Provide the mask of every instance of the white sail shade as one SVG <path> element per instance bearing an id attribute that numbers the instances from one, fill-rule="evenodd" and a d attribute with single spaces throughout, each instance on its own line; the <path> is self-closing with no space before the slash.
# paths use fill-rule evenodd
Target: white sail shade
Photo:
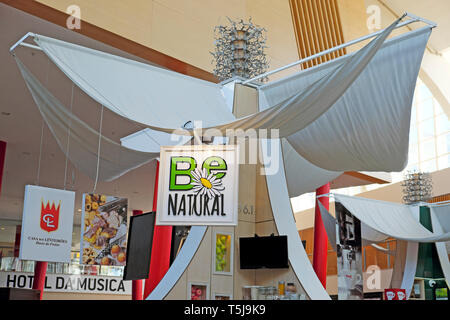
<path id="1" fill-rule="evenodd" d="M 450 232 L 432 232 L 425 228 L 414 216 L 414 206 L 410 206 L 401 204 L 358 197 L 345 196 L 340 194 L 334 194 L 335 199 L 340 203 L 364 224 L 378 232 L 397 239 L 416 242 L 444 242 L 450 240 Z M 444 225 L 443 230 L 449 227 Z"/>

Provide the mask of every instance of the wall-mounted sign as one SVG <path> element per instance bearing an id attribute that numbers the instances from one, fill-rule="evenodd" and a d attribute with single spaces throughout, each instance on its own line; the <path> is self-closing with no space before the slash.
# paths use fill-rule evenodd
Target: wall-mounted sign
<path id="1" fill-rule="evenodd" d="M 158 202 L 156 218 L 156 225 L 237 225 L 238 187 L 238 150 L 236 145 L 193 145 L 191 146 L 169 146 L 161 147 L 158 192 Z"/>
<path id="2" fill-rule="evenodd" d="M 75 192 L 30 185 L 26 185 L 25 192 L 19 258 L 25 260 L 56 262 L 63 262 L 70 263 L 70 256 L 72 241 L 73 219 L 74 212 Z"/>
<path id="3" fill-rule="evenodd" d="M 53 274 L 47 274 L 46 276 L 44 289 L 46 292 L 77 293 L 113 294 L 131 295 L 131 281 L 124 281 L 118 277 L 83 275 Z M 34 277 L 33 273 L 5 272 L 0 272 L 0 287 L 5 287 L 27 289 L 31 289 L 32 287 Z"/>
<path id="4" fill-rule="evenodd" d="M 127 233 L 128 229 L 127 224 L 128 200 L 125 198 L 121 198 L 97 194 L 83 194 L 82 217 L 82 228 L 80 246 L 80 264 L 97 265 L 109 265 L 124 266 L 126 263 Z"/>

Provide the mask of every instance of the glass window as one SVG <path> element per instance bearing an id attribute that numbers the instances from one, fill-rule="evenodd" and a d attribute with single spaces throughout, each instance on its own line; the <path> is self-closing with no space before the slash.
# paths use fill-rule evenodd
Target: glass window
<path id="1" fill-rule="evenodd" d="M 450 122 L 446 114 L 442 114 L 436 117 L 436 134 L 438 135 L 442 133 L 446 133 L 446 132 L 450 131 Z"/>
<path id="2" fill-rule="evenodd" d="M 418 163 L 408 163 L 406 170 L 407 171 L 419 171 L 419 167 Z"/>
<path id="3" fill-rule="evenodd" d="M 418 120 L 420 121 L 425 120 L 434 116 L 433 101 L 431 98 L 430 99 L 424 100 L 417 104 L 418 116 Z"/>
<path id="4" fill-rule="evenodd" d="M 424 100 L 432 97 L 432 94 L 425 84 L 423 82 L 419 84 L 417 88 L 417 92 L 418 96 L 417 95 L 418 101 L 422 101 Z"/>
<path id="5" fill-rule="evenodd" d="M 420 157 L 421 161 L 431 159 L 436 157 L 435 142 L 434 138 L 420 143 Z"/>
<path id="6" fill-rule="evenodd" d="M 413 105 L 411 112 L 411 125 L 415 125 L 417 120 L 417 110 L 416 105 Z"/>
<path id="7" fill-rule="evenodd" d="M 430 118 L 432 119 L 429 119 L 420 123 L 419 124 L 419 137 L 421 141 L 428 138 L 433 137 L 435 133 L 434 126 L 434 118 Z"/>
<path id="8" fill-rule="evenodd" d="M 432 172 L 437 170 L 436 165 L 436 160 L 434 159 L 432 160 L 426 161 L 421 163 L 420 166 L 421 171 L 426 172 Z"/>
<path id="9" fill-rule="evenodd" d="M 447 155 L 443 156 L 442 156 L 438 158 L 438 164 L 439 170 L 445 169 L 449 167 L 450 167 L 450 154 Z"/>
<path id="10" fill-rule="evenodd" d="M 412 124 L 410 128 L 409 139 L 409 143 L 412 144 L 417 144 L 418 140 L 418 133 L 417 126 L 414 124 Z"/>
<path id="11" fill-rule="evenodd" d="M 435 115 L 439 115 L 443 113 L 444 113 L 444 112 L 441 106 L 437 100 L 433 98 L 433 100 L 435 111 Z"/>
<path id="12" fill-rule="evenodd" d="M 415 163 L 419 162 L 418 145 L 416 144 L 412 144 L 409 146 L 408 161 L 410 163 Z"/>
<path id="13" fill-rule="evenodd" d="M 448 134 L 441 135 L 437 137 L 437 149 L 438 155 L 443 155 L 447 153 L 450 153 L 450 133 L 446 133 Z"/>

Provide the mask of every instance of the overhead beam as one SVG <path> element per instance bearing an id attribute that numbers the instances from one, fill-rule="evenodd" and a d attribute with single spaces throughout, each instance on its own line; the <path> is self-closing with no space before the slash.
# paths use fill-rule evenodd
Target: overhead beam
<path id="1" fill-rule="evenodd" d="M 70 30 L 78 33 L 133 55 L 174 71 L 190 76 L 211 82 L 218 83 L 218 79 L 213 74 L 153 49 L 128 39 L 92 24 L 82 20 L 80 29 L 76 29 Z M 71 16 L 66 13 L 45 5 L 36 1 L 22 0 L 0 0 L 0 2 L 12 7 L 57 25 L 62 27 L 67 28 L 67 19 Z"/>

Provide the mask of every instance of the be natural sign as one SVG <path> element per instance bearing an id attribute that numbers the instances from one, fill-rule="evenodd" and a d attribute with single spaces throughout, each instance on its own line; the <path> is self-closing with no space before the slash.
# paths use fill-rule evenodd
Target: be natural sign
<path id="1" fill-rule="evenodd" d="M 161 147 L 159 177 L 157 214 L 156 215 L 156 224 L 161 225 L 237 225 L 238 175 L 238 156 L 237 145 L 194 145 L 192 146 L 173 146 Z"/>

